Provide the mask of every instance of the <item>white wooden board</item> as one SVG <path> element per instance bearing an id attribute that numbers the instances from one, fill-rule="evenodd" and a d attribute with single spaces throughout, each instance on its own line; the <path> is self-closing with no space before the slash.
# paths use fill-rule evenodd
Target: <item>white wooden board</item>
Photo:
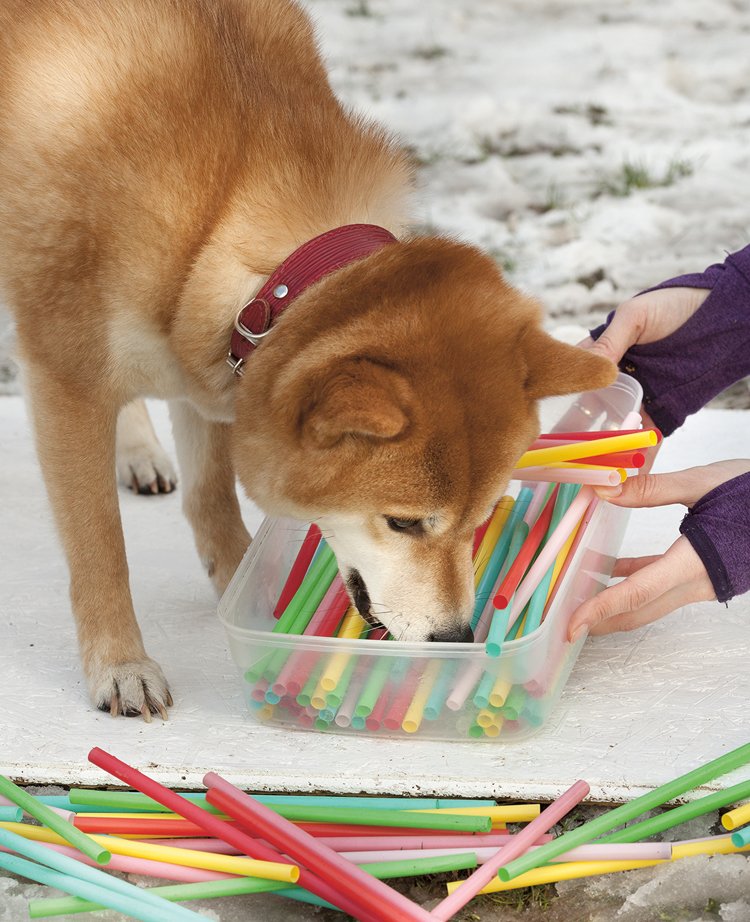
<path id="1" fill-rule="evenodd" d="M 625 800 L 750 739 L 746 703 L 750 695 L 750 597 L 732 602 L 727 609 L 715 603 L 695 605 L 636 633 L 588 640 L 549 728 L 525 743 L 441 743 L 413 740 L 393 741 L 288 732 L 256 725 L 245 713 L 238 680 L 215 614 L 216 600 L 197 559 L 188 527 L 181 515 L 179 494 L 146 500 L 123 491 L 121 497 L 135 603 L 148 650 L 166 669 L 176 700 L 167 723 L 108 717 L 89 705 L 78 663 L 64 562 L 55 537 L 22 401 L 17 398 L 0 398 L 0 674 L 0 772 L 29 782 L 97 785 L 108 779 L 85 759 L 91 746 L 106 748 L 171 786 L 199 787 L 204 773 L 213 769 L 249 789 L 284 791 L 379 792 L 551 799 L 579 776 L 590 782 L 592 800 Z M 750 455 L 750 412 L 705 411 L 666 443 L 658 465 L 663 470 L 724 458 Z M 634 513 L 622 553 L 656 553 L 673 540 L 683 510 L 675 508 Z M 158 403 L 153 408 L 159 433 L 171 447 L 166 412 Z M 748 775 L 740 770 L 710 786 L 723 787 Z M 246 503 L 248 523 L 257 528 L 259 513 Z"/>

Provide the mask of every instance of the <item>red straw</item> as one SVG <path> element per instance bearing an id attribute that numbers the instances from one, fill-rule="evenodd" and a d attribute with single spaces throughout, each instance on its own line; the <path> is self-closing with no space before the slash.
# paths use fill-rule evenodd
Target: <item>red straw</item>
<path id="1" fill-rule="evenodd" d="M 475 530 L 472 554 L 472 558 L 475 557 L 483 539 L 485 534 L 489 527 L 492 518 L 491 514 L 490 517 L 481 525 Z"/>
<path id="2" fill-rule="evenodd" d="M 591 457 L 582 457 L 574 460 L 575 461 L 594 465 L 609 466 L 620 468 L 640 468 L 645 464 L 646 454 L 642 451 L 638 450 L 630 452 L 626 451 Z"/>
<path id="3" fill-rule="evenodd" d="M 600 438 L 639 433 L 651 431 L 656 434 L 658 441 L 662 440 L 663 436 L 660 430 L 654 426 L 648 429 L 639 429 L 607 430 L 576 432 L 556 432 L 543 434 L 539 435 L 538 439 L 547 440 L 576 441 L 595 440 Z"/>
<path id="4" fill-rule="evenodd" d="M 314 554 L 321 539 L 321 532 L 318 526 L 313 522 L 310 526 L 291 569 L 274 610 L 274 617 L 278 619 L 286 608 L 300 586 Z"/>
<path id="5" fill-rule="evenodd" d="M 379 729 L 383 720 L 391 695 L 392 686 L 388 682 L 381 692 L 370 714 L 366 717 L 365 724 L 368 730 L 374 731 Z"/>
<path id="6" fill-rule="evenodd" d="M 428 922 L 430 915 L 398 892 L 376 879 L 276 814 L 270 809 L 242 792 L 212 771 L 204 776 L 204 784 L 208 787 L 207 802 L 248 823 L 259 836 L 319 875 L 359 907 L 354 917 L 363 918 L 362 909 L 370 918 L 374 917 L 384 922 Z"/>
<path id="7" fill-rule="evenodd" d="M 557 486 L 547 501 L 543 510 L 533 525 L 493 599 L 493 604 L 496 609 L 502 609 L 506 607 L 522 579 L 549 528 L 558 490 Z"/>
<path id="8" fill-rule="evenodd" d="M 327 823 L 311 823 L 301 822 L 294 825 L 314 837 L 341 836 L 362 836 L 399 835 L 403 839 L 405 827 L 362 826 L 358 825 Z M 426 836 L 445 835 L 445 831 L 408 827 L 408 834 Z M 465 836 L 468 844 L 472 844 L 476 836 L 481 834 L 469 832 L 451 831 L 451 835 Z M 493 827 L 492 832 L 502 834 L 503 830 Z"/>
<path id="9" fill-rule="evenodd" d="M 258 860 L 270 861 L 291 864 L 285 855 L 281 855 L 273 849 L 251 837 L 234 826 L 217 818 L 200 807 L 177 794 L 102 749 L 95 747 L 90 751 L 88 758 L 90 762 L 176 813 L 196 823 L 209 835 L 214 836 L 239 849 L 241 853 Z M 358 904 L 340 897 L 335 888 L 307 870 L 300 868 L 299 885 L 352 915 L 359 913 Z M 379 922 L 376 916 L 359 914 L 360 922 Z"/>
<path id="10" fill-rule="evenodd" d="M 415 662 L 412 666 L 391 701 L 383 720 L 383 725 L 390 730 L 400 729 L 406 713 L 413 698 L 419 683 L 421 668 L 420 662 Z"/>

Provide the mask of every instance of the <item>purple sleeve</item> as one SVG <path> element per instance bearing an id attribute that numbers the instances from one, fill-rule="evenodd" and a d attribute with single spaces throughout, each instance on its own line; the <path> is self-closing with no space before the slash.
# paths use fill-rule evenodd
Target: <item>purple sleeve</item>
<path id="1" fill-rule="evenodd" d="M 711 288 L 711 293 L 691 318 L 671 335 L 652 343 L 631 346 L 619 363 L 622 370 L 639 380 L 644 390 L 644 406 L 657 426 L 667 435 L 682 425 L 687 416 L 695 412 L 728 387 L 750 374 L 750 245 L 729 256 L 723 263 L 712 265 L 702 273 L 688 274 L 665 281 L 647 291 L 671 287 Z M 594 340 L 600 336 L 613 317 L 610 313 L 606 323 L 590 332 Z"/>
<path id="2" fill-rule="evenodd" d="M 724 602 L 750 590 L 750 473 L 745 473 L 722 484 L 705 495 L 690 509 L 680 525 L 680 531 L 690 542 L 704 564 L 720 602 Z"/>

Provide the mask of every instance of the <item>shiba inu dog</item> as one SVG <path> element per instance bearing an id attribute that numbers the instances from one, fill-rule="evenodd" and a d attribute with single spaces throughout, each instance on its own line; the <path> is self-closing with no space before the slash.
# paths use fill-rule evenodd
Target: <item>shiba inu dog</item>
<path id="1" fill-rule="evenodd" d="M 200 555 L 219 592 L 226 586 L 250 540 L 239 513 L 235 479 L 266 512 L 318 521 L 336 554 L 354 602 L 364 616 L 408 640 L 466 641 L 473 594 L 471 537 L 503 491 L 513 464 L 538 432 L 537 399 L 602 386 L 614 380 L 616 367 L 596 355 L 556 342 L 542 331 L 540 306 L 508 285 L 492 260 L 473 247 L 444 238 L 408 235 L 411 165 L 396 143 L 380 129 L 347 112 L 332 94 L 307 16 L 292 0 L 3 0 L 0 4 L 0 290 L 15 315 L 40 460 L 70 571 L 72 604 L 92 702 L 113 714 L 165 714 L 171 698 L 163 673 L 145 651 L 131 600 L 116 488 L 114 447 L 118 412 L 132 400 L 150 394 L 170 401 L 185 507 Z M 296 252 L 301 282 L 294 298 L 283 279 L 266 298 L 257 296 L 277 268 Z M 251 353 L 227 357 L 234 334 Z M 246 304 L 262 322 L 256 329 L 242 312 Z M 320 235 L 334 246 L 334 256 L 321 252 Z"/>

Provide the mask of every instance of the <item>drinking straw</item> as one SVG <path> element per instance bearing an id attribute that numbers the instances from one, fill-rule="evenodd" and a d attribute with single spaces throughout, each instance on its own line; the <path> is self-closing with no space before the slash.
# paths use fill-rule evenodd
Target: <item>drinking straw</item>
<path id="1" fill-rule="evenodd" d="M 236 875 L 149 859 L 114 854 L 106 869 L 183 882 L 196 882 L 220 879 L 236 879 Z M 44 847 L 80 861 L 87 865 L 96 866 L 94 861 L 71 847 L 52 843 L 45 843 Z M 0 851 L 4 851 L 5 847 L 0 847 Z"/>
<path id="2" fill-rule="evenodd" d="M 346 728 L 351 725 L 355 707 L 363 689 L 368 669 L 372 665 L 368 662 L 366 657 L 360 657 L 360 660 L 336 715 L 334 719 L 335 724 L 342 728 Z"/>
<path id="3" fill-rule="evenodd" d="M 330 692 L 335 689 L 352 657 L 352 653 L 333 653 L 323 669 L 319 682 L 319 686 L 322 690 Z M 351 607 L 347 613 L 337 635 L 342 640 L 359 638 L 368 625 L 361 617 L 355 608 Z"/>
<path id="4" fill-rule="evenodd" d="M 497 824 L 528 822 L 540 815 L 540 804 L 536 803 L 503 805 L 487 807 L 466 807 L 409 809 L 408 812 L 423 814 L 457 815 L 474 816 L 485 816 L 491 819 L 493 826 Z"/>
<path id="5" fill-rule="evenodd" d="M 413 697 L 406 711 L 401 725 L 403 730 L 408 733 L 415 733 L 421 725 L 423 719 L 426 704 L 443 665 L 442 660 L 434 659 L 428 663 L 420 679 Z"/>
<path id="6" fill-rule="evenodd" d="M 488 528 L 492 517 L 492 513 L 475 531 L 473 539 L 472 552 L 472 559 L 475 558 Z"/>
<path id="7" fill-rule="evenodd" d="M 336 712 L 338 711 L 348 690 L 349 685 L 355 672 L 355 668 L 359 666 L 359 657 L 353 656 L 347 665 L 342 676 L 334 690 L 328 693 L 326 697 L 326 706 Z"/>
<path id="8" fill-rule="evenodd" d="M 512 683 L 503 677 L 499 677 L 495 682 L 489 695 L 489 705 L 498 708 L 503 706 L 512 687 Z"/>
<path id="9" fill-rule="evenodd" d="M 646 458 L 645 451 L 632 451 L 628 452 L 617 452 L 604 455 L 588 457 L 584 457 L 577 459 L 575 463 L 590 464 L 597 466 L 632 469 L 639 469 L 644 466 Z"/>
<path id="10" fill-rule="evenodd" d="M 652 427 L 646 430 L 638 428 L 625 428 L 605 431 L 597 430 L 578 431 L 574 432 L 557 432 L 542 434 L 537 437 L 541 440 L 561 440 L 577 442 L 580 441 L 594 441 L 603 438 L 611 437 L 613 434 L 622 435 L 628 435 L 639 434 L 645 432 L 652 432 L 656 437 L 656 443 L 660 442 L 663 437 L 661 432 L 657 427 Z M 632 418 L 632 414 L 628 414 L 623 423 L 627 422 L 628 418 Z"/>
<path id="11" fill-rule="evenodd" d="M 438 848 L 460 851 L 465 848 L 474 849 L 486 847 L 500 847 L 509 837 L 508 831 L 504 829 L 485 834 L 476 834 L 470 835 L 458 834 L 402 835 L 380 836 L 337 836 L 321 837 L 317 840 L 338 852 L 365 850 L 397 851 L 407 849 Z"/>
<path id="12" fill-rule="evenodd" d="M 324 659 L 321 657 L 315 665 L 307 679 L 302 689 L 298 694 L 295 699 L 298 704 L 304 707 L 308 707 L 311 703 L 312 696 L 317 687 L 319 678 L 324 666 Z"/>
<path id="13" fill-rule="evenodd" d="M 744 847 L 750 845 L 750 826 L 747 826 L 732 833 L 731 840 L 733 845 L 738 848 Z"/>
<path id="14" fill-rule="evenodd" d="M 510 623 L 514 624 L 520 614 L 549 567 L 554 561 L 556 556 L 563 546 L 588 506 L 594 495 L 591 486 L 584 486 L 563 515 L 556 529 L 552 532 L 520 584 L 515 594 L 511 610 Z"/>
<path id="15" fill-rule="evenodd" d="M 272 633 L 301 633 L 303 626 L 294 631 L 301 619 L 306 618 L 305 624 L 309 620 L 328 589 L 337 571 L 337 567 L 334 554 L 330 547 L 326 544 L 323 548 L 318 559 L 313 562 L 309 572 L 285 610 L 272 629 Z"/>
<path id="16" fill-rule="evenodd" d="M 549 483 L 537 485 L 534 489 L 532 499 L 523 517 L 523 520 L 528 526 L 530 530 L 538 518 L 549 497 L 550 493 L 554 488 L 554 484 Z"/>
<path id="17" fill-rule="evenodd" d="M 529 850 L 538 835 L 545 833 L 588 795 L 590 788 L 586 782 L 578 780 L 566 791 L 499 850 L 453 892 L 434 908 L 430 914 L 435 920 L 448 920 L 494 878 L 500 868 Z M 554 844 L 549 842 L 544 848 Z"/>
<path id="18" fill-rule="evenodd" d="M 294 562 L 288 575 L 277 603 L 274 609 L 274 617 L 278 618 L 284 611 L 299 588 L 310 563 L 322 537 L 319 527 L 313 523 L 309 528 Z"/>
<path id="19" fill-rule="evenodd" d="M 275 863 L 279 860 L 284 861 L 285 856 L 280 856 L 272 848 L 252 838 L 229 824 L 218 819 L 204 810 L 103 750 L 95 746 L 89 753 L 89 761 L 116 777 L 124 783 L 136 788 L 175 812 L 202 825 L 205 831 L 239 848 L 243 853 L 257 860 Z M 335 905 L 343 911 L 357 910 L 358 904 L 340 895 L 336 889 L 305 868 L 298 868 L 292 864 L 293 872 L 298 874 L 301 886 Z M 368 914 L 363 915 L 363 922 L 371 922 L 375 917 Z"/>
<path id="20" fill-rule="evenodd" d="M 575 467 L 564 468 L 558 465 L 536 466 L 512 471 L 511 480 L 536 481 L 611 486 L 616 486 L 623 482 L 619 469 L 609 468 L 598 468 L 600 469 Z"/>
<path id="21" fill-rule="evenodd" d="M 400 728 L 419 684 L 422 663 L 417 659 L 410 666 L 406 675 L 396 689 L 391 699 L 387 710 L 383 717 L 383 726 L 390 730 L 396 730 Z"/>
<path id="22" fill-rule="evenodd" d="M 372 712 L 387 681 L 391 671 L 395 664 L 395 658 L 386 656 L 379 659 L 375 664 L 366 682 L 359 700 L 355 708 L 355 715 L 362 717 L 368 717 Z"/>
<path id="23" fill-rule="evenodd" d="M 655 834 L 742 799 L 750 797 L 750 781 L 744 781 L 723 790 L 706 795 L 698 799 L 605 836 L 600 841 L 604 843 L 623 842 L 633 842 L 650 837 Z"/>
<path id="24" fill-rule="evenodd" d="M 71 876 L 14 855 L 0 854 L 0 866 L 6 870 L 25 878 L 76 895 L 94 900 L 99 906 L 114 909 L 128 916 L 148 922 L 171 922 L 176 919 L 205 920 L 207 917 L 179 907 L 174 907 L 157 897 L 152 897 L 163 905 L 156 906 L 141 899 L 147 893 L 140 888 L 127 884 L 131 889 L 127 894 Z M 175 915 L 175 910 L 179 911 L 181 915 Z M 181 913 L 189 913 L 188 917 Z"/>
<path id="25" fill-rule="evenodd" d="M 543 620 L 554 601 L 557 593 L 560 588 L 589 524 L 601 501 L 596 497 L 591 500 L 583 515 L 576 524 L 567 540 L 559 552 L 555 560 L 552 579 L 550 585 L 543 615 Z"/>
<path id="26" fill-rule="evenodd" d="M 728 812 L 723 815 L 721 821 L 724 828 L 731 831 L 738 827 L 750 822 L 750 802 L 734 809 Z M 736 799 L 743 799 L 741 796 Z"/>
<path id="27" fill-rule="evenodd" d="M 246 795 L 212 771 L 204 777 L 204 783 L 208 787 L 207 800 L 249 824 L 258 835 L 320 876 L 360 910 L 353 914 L 359 918 L 363 909 L 366 915 L 388 922 L 410 922 L 430 919 L 429 915 L 399 893 L 350 863 L 263 805 Z"/>
<path id="28" fill-rule="evenodd" d="M 458 662 L 454 660 L 445 662 L 426 703 L 424 713 L 425 720 L 434 720 L 438 719 L 444 706 L 450 684 L 456 673 L 458 666 Z"/>
<path id="29" fill-rule="evenodd" d="M 59 816 L 51 809 L 13 783 L 10 779 L 0 774 L 0 794 L 9 799 L 27 813 L 57 833 L 75 848 L 92 858 L 99 864 L 106 864 L 111 856 L 109 851 L 95 842 L 68 822 Z"/>
<path id="30" fill-rule="evenodd" d="M 477 708 L 484 709 L 488 707 L 489 703 L 489 697 L 496 680 L 495 673 L 487 671 L 484 674 L 478 685 L 473 697 L 473 703 Z"/>
<path id="31" fill-rule="evenodd" d="M 479 547 L 473 556 L 475 563 L 475 591 L 487 567 L 494 549 L 514 508 L 514 499 L 507 495 L 501 498 L 496 505 Z"/>
<path id="32" fill-rule="evenodd" d="M 583 456 L 593 457 L 621 451 L 627 451 L 655 445 L 658 441 L 656 434 L 651 430 L 640 430 L 635 433 L 625 435 L 619 434 L 594 440 L 582 440 L 586 444 L 574 443 L 546 448 L 528 450 L 516 463 L 517 469 L 545 464 L 554 464 L 558 462 L 574 460 Z"/>
<path id="33" fill-rule="evenodd" d="M 6 797 L 0 795 L 0 817 L 2 814 L 2 808 L 7 807 L 11 808 L 12 812 L 7 814 L 4 818 L 7 821 L 16 821 L 16 812 L 18 812 L 18 819 L 19 821 L 23 813 L 22 809 L 16 805 L 13 801 Z M 48 808 L 67 822 L 72 822 L 73 812 L 68 808 L 64 809 L 55 805 L 47 803 Z M 37 796 L 35 799 L 40 800 Z M 42 800 L 43 804 L 46 801 Z"/>
<path id="34" fill-rule="evenodd" d="M 67 892 L 76 892 L 69 884 L 72 878 L 95 886 L 98 895 L 114 894 L 130 899 L 135 906 L 150 907 L 160 912 L 162 916 L 150 915 L 159 922 L 180 922 L 206 918 L 179 906 L 171 906 L 149 892 L 69 857 L 52 851 L 37 843 L 26 839 L 2 828 L 0 832 L 0 844 L 32 861 L 23 863 L 22 875 L 43 883 L 47 881 L 40 879 L 39 866 L 58 872 L 60 880 L 59 887 Z M 20 861 L 15 856 L 0 854 L 0 864 L 10 871 L 9 862 Z"/>
<path id="35" fill-rule="evenodd" d="M 303 633 L 323 637 L 329 637 L 335 634 L 343 617 L 351 603 L 346 589 L 340 575 L 336 576 Z M 269 690 L 274 695 L 281 699 L 286 693 L 294 697 L 300 692 L 312 669 L 321 655 L 319 651 L 300 650 L 292 654 L 282 668 Z"/>
<path id="36" fill-rule="evenodd" d="M 496 610 L 502 609 L 509 605 L 510 599 L 521 581 L 533 558 L 543 541 L 551 522 L 559 488 L 556 487 L 539 516 L 525 538 L 494 597 L 493 602 Z"/>
<path id="37" fill-rule="evenodd" d="M 653 790 L 575 829 L 565 833 L 533 854 L 517 859 L 499 871 L 500 878 L 506 881 L 542 864 L 569 849 L 589 842 L 606 832 L 709 781 L 745 764 L 750 761 L 750 742 L 692 770 Z"/>
<path id="38" fill-rule="evenodd" d="M 306 822 L 347 824 L 354 827 L 364 825 L 372 827 L 413 828 L 443 830 L 460 830 L 468 832 L 489 832 L 492 824 L 491 814 L 497 808 L 487 807 L 454 809 L 489 811 L 478 814 L 461 812 L 453 812 L 453 808 L 446 810 L 413 810 L 350 808 L 342 807 L 289 805 L 281 807 L 274 807 L 273 812 L 285 819 L 296 822 Z"/>
<path id="39" fill-rule="evenodd" d="M 0 807 L 0 821 L 5 822 L 19 822 L 22 818 L 23 812 L 21 808 L 15 806 L 13 807 L 4 805 Z"/>

